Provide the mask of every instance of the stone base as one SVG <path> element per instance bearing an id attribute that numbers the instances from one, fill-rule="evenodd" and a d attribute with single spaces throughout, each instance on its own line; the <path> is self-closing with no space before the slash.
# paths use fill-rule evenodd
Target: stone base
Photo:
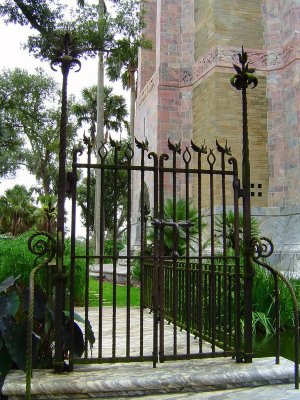
<path id="1" fill-rule="evenodd" d="M 252 208 L 252 216 L 256 218 L 259 222 L 260 236 L 264 236 L 269 238 L 272 240 L 274 247 L 274 251 L 272 256 L 268 258 L 268 262 L 289 277 L 300 278 L 300 215 L 298 210 L 290 210 L 283 208 L 270 207 L 266 208 Z"/>
<path id="2" fill-rule="evenodd" d="M 258 222 L 259 233 L 259 237 L 266 237 L 270 239 L 274 246 L 274 251 L 271 257 L 267 258 L 267 262 L 278 270 L 284 273 L 287 277 L 294 278 L 300 278 L 300 213 L 298 209 L 291 209 L 275 207 L 252 207 L 251 214 Z M 210 219 L 208 210 L 204 210 L 203 214 L 207 225 L 206 232 L 209 232 Z M 220 215 L 222 212 L 222 207 L 215 207 L 215 215 Z M 205 251 L 208 255 L 210 251 L 209 245 Z M 234 209 L 231 207 L 227 207 L 228 211 Z M 205 239 L 209 239 L 208 235 Z"/>
<path id="3" fill-rule="evenodd" d="M 192 393 L 207 392 L 243 388 L 253 388 L 261 386 L 292 383 L 294 378 L 294 363 L 285 359 L 281 359 L 281 364 L 276 366 L 274 358 L 255 359 L 252 364 L 237 363 L 230 358 L 209 359 L 158 363 L 156 370 L 152 368 L 152 364 L 146 363 L 89 365 L 85 366 L 75 366 L 74 371 L 70 373 L 55 374 L 48 370 L 34 370 L 32 381 L 32 399 L 56 399 L 63 400 L 67 399 L 114 398 L 121 399 L 132 396 L 147 396 L 151 395 L 158 399 L 166 393 L 175 394 L 181 397 L 184 392 L 188 398 Z M 25 397 L 25 374 L 20 371 L 11 371 L 6 378 L 2 392 L 10 400 L 19 400 Z M 295 391 L 299 397 L 299 391 Z M 291 384 L 290 389 L 294 388 Z"/>
<path id="4" fill-rule="evenodd" d="M 116 280 L 118 284 L 125 284 L 127 281 L 127 267 L 126 267 L 118 265 L 116 267 Z M 107 280 L 112 282 L 113 280 L 113 264 L 104 264 L 103 267 L 103 278 Z M 90 271 L 89 275 L 92 277 L 100 279 L 99 278 L 99 264 L 97 264 L 90 267 Z"/>

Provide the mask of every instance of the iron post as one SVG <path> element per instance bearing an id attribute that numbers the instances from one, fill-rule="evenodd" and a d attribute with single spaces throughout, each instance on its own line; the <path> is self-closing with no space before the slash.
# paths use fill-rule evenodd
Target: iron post
<path id="1" fill-rule="evenodd" d="M 55 71 L 54 65 L 60 65 L 63 77 L 62 86 L 61 117 L 60 123 L 59 146 L 59 165 L 58 188 L 58 194 L 57 233 L 57 247 L 56 262 L 55 287 L 55 349 L 54 368 L 55 372 L 62 372 L 64 364 L 63 355 L 63 343 L 62 336 L 63 320 L 64 298 L 64 283 L 65 279 L 64 268 L 64 259 L 65 213 L 66 181 L 66 159 L 68 111 L 67 106 L 68 95 L 67 90 L 69 72 L 72 66 L 77 65 L 79 71 L 81 66 L 80 62 L 71 55 L 71 42 L 70 35 L 67 31 L 63 37 L 62 43 L 63 47 L 63 55 L 54 59 L 51 63 L 51 68 Z"/>
<path id="2" fill-rule="evenodd" d="M 253 278 L 255 273 L 251 261 L 251 215 L 250 192 L 250 171 L 249 148 L 248 125 L 247 92 L 247 89 L 251 84 L 253 88 L 257 86 L 259 80 L 254 76 L 255 68 L 249 68 L 247 54 L 242 47 L 242 52 L 238 55 L 241 66 L 233 65 L 237 73 L 231 79 L 231 84 L 238 90 L 242 90 L 242 116 L 243 120 L 242 143 L 242 186 L 243 208 L 243 241 L 244 263 L 244 304 L 245 310 L 244 323 L 244 361 L 247 363 L 252 362 L 252 294 Z"/>

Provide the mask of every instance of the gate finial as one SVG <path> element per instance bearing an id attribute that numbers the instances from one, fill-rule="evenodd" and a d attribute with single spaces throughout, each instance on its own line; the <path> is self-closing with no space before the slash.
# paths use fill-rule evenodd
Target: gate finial
<path id="1" fill-rule="evenodd" d="M 172 151 L 176 153 L 181 154 L 181 140 L 177 143 L 172 143 L 168 137 L 168 148 Z"/>

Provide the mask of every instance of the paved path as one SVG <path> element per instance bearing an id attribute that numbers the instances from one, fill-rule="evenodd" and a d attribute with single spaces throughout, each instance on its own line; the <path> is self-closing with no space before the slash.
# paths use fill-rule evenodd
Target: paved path
<path id="1" fill-rule="evenodd" d="M 116 356 L 126 356 L 126 322 L 127 312 L 125 307 L 120 307 L 116 309 L 117 314 L 116 319 Z M 133 306 L 130 310 L 130 356 L 138 356 L 140 353 L 140 309 Z M 112 357 L 112 307 L 103 307 L 103 333 L 102 337 L 103 357 Z M 143 314 L 144 328 L 144 332 L 143 336 L 144 340 L 143 352 L 145 356 L 152 355 L 153 347 L 153 315 L 149 313 L 149 309 L 144 309 Z M 93 328 L 96 340 L 92 353 L 93 358 L 98 356 L 98 349 L 99 331 L 98 327 L 99 323 L 98 308 L 89 308 L 89 319 Z M 173 339 L 174 329 L 173 325 L 166 322 L 164 324 L 165 354 L 169 355 L 173 354 Z M 176 331 L 177 335 L 177 350 L 178 354 L 186 354 L 186 347 L 187 335 L 185 331 L 178 328 Z M 199 341 L 190 334 L 190 350 L 191 354 L 199 352 Z M 207 352 L 211 351 L 211 345 L 207 343 L 203 343 L 203 352 Z M 76 312 L 83 317 L 84 315 L 84 308 L 77 308 Z"/>

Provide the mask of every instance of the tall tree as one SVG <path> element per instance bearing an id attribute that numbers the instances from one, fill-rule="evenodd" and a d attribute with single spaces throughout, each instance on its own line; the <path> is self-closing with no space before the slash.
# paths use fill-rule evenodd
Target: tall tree
<path id="1" fill-rule="evenodd" d="M 112 239 L 114 231 L 114 210 L 112 206 L 114 203 L 114 199 L 117 199 L 117 225 L 116 229 L 117 233 L 117 238 L 119 238 L 125 230 L 124 223 L 127 217 L 128 187 L 127 172 L 124 170 L 119 170 L 117 184 L 115 189 L 113 184 L 115 171 L 111 169 L 105 169 L 103 174 L 104 176 L 105 191 L 102 196 L 102 200 L 104 205 L 104 212 L 106 236 L 107 239 Z M 87 220 L 90 221 L 89 229 L 94 230 L 94 197 L 96 182 L 95 175 L 92 175 L 91 179 L 90 196 L 90 206 L 87 210 L 87 183 L 86 178 L 83 179 L 77 190 L 78 196 L 77 201 L 81 208 L 81 215 L 84 225 L 87 226 Z M 115 149 L 109 144 L 107 144 L 107 154 L 105 158 L 105 165 L 111 165 L 114 163 Z M 121 162 L 129 142 L 128 139 L 123 139 L 118 143 L 119 147 L 119 162 Z M 86 217 L 89 212 L 89 218 Z"/>
<path id="2" fill-rule="evenodd" d="M 8 232 L 15 236 L 24 232 L 34 225 L 34 212 L 36 208 L 33 203 L 33 199 L 30 191 L 26 189 L 24 185 L 16 185 L 11 189 L 7 189 L 4 195 L 0 197 L 0 230 L 3 234 Z"/>
<path id="3" fill-rule="evenodd" d="M 128 114 L 125 100 L 123 96 L 113 94 L 112 88 L 104 86 L 104 127 L 106 139 L 111 131 L 116 132 L 127 130 L 128 124 L 126 118 Z M 77 116 L 79 125 L 86 123 L 89 127 L 90 136 L 95 139 L 97 115 L 97 87 L 93 86 L 82 90 L 82 102 L 73 104 L 73 113 Z M 90 229 L 95 230 L 95 215 L 94 211 L 95 197 L 96 177 L 94 174 L 91 179 L 92 184 L 90 190 L 90 199 L 91 197 L 90 211 L 86 207 L 86 178 L 82 181 L 78 188 L 78 202 L 82 210 L 81 214 L 85 227 L 87 219 L 87 212 L 90 212 Z M 125 197 L 127 186 L 127 181 L 126 174 L 121 174 L 119 178 L 118 186 L 116 195 L 118 199 L 118 225 L 117 230 L 120 234 L 122 225 L 126 214 Z M 112 205 L 114 192 L 111 185 L 107 185 L 105 194 L 102 194 L 106 210 L 104 223 L 110 237 L 113 231 Z M 110 164 L 114 163 L 113 151 L 108 144 L 108 154 L 105 161 Z M 106 170 L 104 178 L 107 184 L 112 182 L 112 172 Z M 124 150 L 129 140 L 122 139 L 121 146 L 124 152 Z"/>
<path id="4" fill-rule="evenodd" d="M 125 97 L 119 95 L 113 94 L 113 88 L 108 86 L 104 86 L 104 125 L 105 135 L 104 139 L 106 143 L 111 131 L 115 132 L 128 131 L 128 122 L 126 118 L 128 114 Z M 94 142 L 95 142 L 97 115 L 97 86 L 96 85 L 82 89 L 82 101 L 73 104 L 72 111 L 77 118 L 79 126 L 82 126 L 85 122 L 89 127 L 89 132 Z"/>
<path id="5" fill-rule="evenodd" d="M 33 174 L 41 185 L 39 190 L 41 194 L 48 195 L 57 191 L 57 181 L 59 138 L 59 129 L 60 111 L 58 106 L 60 95 L 57 85 L 43 70 L 38 69 L 33 74 L 21 69 L 5 70 L 0 74 L 0 113 L 1 121 L 0 140 L 12 140 L 13 145 L 9 145 L 2 153 L 0 157 L 0 176 L 4 176 L 10 173 L 15 173 L 20 166 L 25 166 L 28 171 Z M 68 126 L 69 147 L 75 139 L 73 132 L 74 128 L 70 122 Z"/>
<path id="6" fill-rule="evenodd" d="M 143 16 L 143 11 L 141 8 L 141 2 L 132 1 L 125 4 L 123 8 L 120 11 L 116 18 L 117 23 L 125 27 L 127 34 L 126 38 L 124 37 L 117 40 L 116 46 L 108 55 L 106 63 L 106 71 L 110 80 L 115 81 L 121 79 L 122 84 L 124 89 L 130 89 L 130 135 L 133 144 L 134 132 L 135 104 L 137 95 L 136 90 L 137 88 L 136 75 L 138 67 L 138 50 L 140 47 L 150 49 L 152 46 L 151 42 L 145 38 L 142 32 L 145 26 Z"/>

